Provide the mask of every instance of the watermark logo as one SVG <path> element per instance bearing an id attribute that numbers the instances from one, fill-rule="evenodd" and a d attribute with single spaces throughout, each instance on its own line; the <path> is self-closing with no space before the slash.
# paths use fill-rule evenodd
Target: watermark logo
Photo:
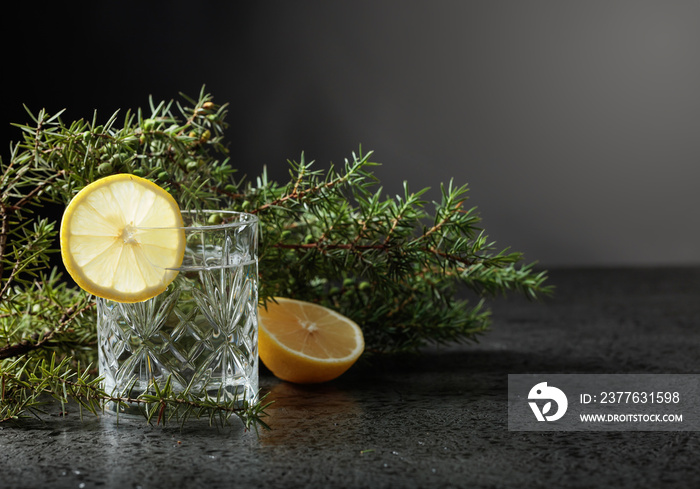
<path id="1" fill-rule="evenodd" d="M 563 391 L 555 387 L 547 385 L 547 382 L 542 382 L 535 385 L 530 391 L 528 397 L 531 401 L 529 404 L 538 421 L 556 421 L 563 417 L 567 410 L 568 406 L 568 400 Z M 531 400 L 547 400 L 540 411 L 538 404 Z M 552 414 L 547 415 L 552 409 L 552 401 L 557 404 L 557 410 Z"/>
<path id="2" fill-rule="evenodd" d="M 508 430 L 515 431 L 549 432 L 554 431 L 695 431 L 700 432 L 700 374 L 566 374 L 543 373 L 539 374 L 508 374 Z"/>

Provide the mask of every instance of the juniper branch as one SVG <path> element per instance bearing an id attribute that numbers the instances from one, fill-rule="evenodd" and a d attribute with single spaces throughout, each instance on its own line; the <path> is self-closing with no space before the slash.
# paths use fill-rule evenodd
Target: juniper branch
<path id="1" fill-rule="evenodd" d="M 149 423 L 157 415 L 157 424 L 163 424 L 174 419 L 183 423 L 191 417 L 198 418 L 207 417 L 211 424 L 227 425 L 232 415 L 239 418 L 247 429 L 270 429 L 262 419 L 270 403 L 264 403 L 264 398 L 258 403 L 240 402 L 236 399 L 225 401 L 206 397 L 202 398 L 186 393 L 174 393 L 169 381 L 162 388 L 154 383 L 153 393 L 146 393 L 133 397 L 125 393 L 109 393 L 101 387 L 99 378 L 91 378 L 87 371 L 73 368 L 66 358 L 58 362 L 55 355 L 36 364 L 28 359 L 19 359 L 0 370 L 0 422 L 16 419 L 28 413 L 40 413 L 47 395 L 65 406 L 72 401 L 77 403 L 80 409 L 96 415 L 110 402 L 120 405 L 141 405 Z"/>
<path id="2" fill-rule="evenodd" d="M 73 305 L 64 311 L 59 319 L 55 328 L 35 335 L 30 339 L 25 338 L 16 343 L 0 347 L 0 360 L 21 356 L 49 345 L 54 338 L 67 330 L 69 326 L 76 317 L 94 307 L 94 302 L 89 302 L 79 308 Z"/>
<path id="3" fill-rule="evenodd" d="M 42 392 L 40 379 L 21 376 L 57 353 L 74 366 L 94 360 L 94 310 L 88 297 L 57 269 L 48 267 L 56 234 L 54 224 L 34 214 L 44 205 L 65 205 L 81 188 L 100 177 L 118 173 L 130 173 L 144 177 L 167 189 L 184 209 L 218 209 L 256 213 L 261 221 L 259 296 L 262 304 L 274 296 L 287 296 L 325 304 L 354 319 L 363 329 L 369 352 L 413 351 L 428 343 L 471 341 L 488 329 L 490 322 L 489 297 L 512 291 L 535 300 L 551 292 L 545 271 L 537 271 L 534 263 L 524 264 L 522 254 L 501 249 L 488 240 L 475 207 L 467 208 L 468 186 L 443 185 L 439 201 L 425 202 L 426 189 L 411 191 L 406 183 L 402 196 L 386 197 L 371 169 L 377 165 L 361 148 L 338 167 L 318 168 L 302 154 L 299 161 L 289 160 L 289 181 L 283 184 L 270 180 L 264 168 L 256 179 L 238 178 L 224 141 L 228 106 L 217 104 L 203 88 L 198 97 L 183 96 L 184 103 L 149 100 L 148 108 L 127 111 L 121 119 L 118 111 L 101 124 L 96 113 L 91 120 L 63 121 L 65 113 L 27 112 L 31 122 L 17 125 L 23 138 L 11 146 L 11 161 L 0 166 L 0 358 L 4 358 L 3 387 L 13 378 L 24 378 L 26 389 Z M 149 406 L 151 419 L 165 414 L 158 411 L 164 403 L 183 404 L 167 388 Z M 31 407 L 20 400 L 12 406 L 21 412 Z M 95 372 L 82 372 L 86 379 L 93 383 Z M 218 403 L 215 398 L 205 411 L 211 414 Z"/>

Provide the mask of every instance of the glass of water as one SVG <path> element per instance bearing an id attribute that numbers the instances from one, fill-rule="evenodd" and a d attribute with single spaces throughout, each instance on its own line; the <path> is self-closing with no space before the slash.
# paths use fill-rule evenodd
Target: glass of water
<path id="1" fill-rule="evenodd" d="M 136 303 L 120 303 L 97 298 L 97 326 L 99 371 L 103 379 L 103 388 L 114 396 L 134 398 L 142 393 L 155 391 L 154 383 L 161 387 L 169 380 L 173 391 L 228 401 L 255 402 L 258 394 L 258 323 L 257 319 L 258 291 L 257 249 L 258 221 L 254 215 L 227 211 L 182 211 L 186 243 L 184 259 L 176 278 L 163 293 L 147 301 Z M 105 410 L 129 414 L 139 412 L 139 405 L 126 406 L 111 402 L 105 406 Z"/>

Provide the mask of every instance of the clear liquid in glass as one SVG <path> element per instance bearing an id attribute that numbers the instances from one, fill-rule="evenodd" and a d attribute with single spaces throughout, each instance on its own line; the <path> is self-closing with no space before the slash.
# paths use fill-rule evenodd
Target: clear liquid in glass
<path id="1" fill-rule="evenodd" d="M 154 382 L 161 388 L 169 381 L 173 391 L 239 403 L 256 401 L 258 392 L 257 306 L 258 302 L 257 286 L 258 274 L 256 258 L 249 253 L 241 254 L 233 232 L 240 233 L 240 228 L 230 232 L 218 228 L 216 238 L 197 236 L 189 240 L 182 268 L 174 282 L 162 294 L 141 303 L 119 303 L 97 298 L 99 367 L 104 389 L 115 396 L 134 398 L 145 392 L 154 393 Z M 129 414 L 140 412 L 140 404 L 118 407 L 117 403 L 111 402 L 105 406 L 105 410 Z"/>

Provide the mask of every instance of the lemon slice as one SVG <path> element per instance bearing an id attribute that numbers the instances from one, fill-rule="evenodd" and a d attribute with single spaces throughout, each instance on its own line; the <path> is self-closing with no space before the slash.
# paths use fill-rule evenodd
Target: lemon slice
<path id="1" fill-rule="evenodd" d="M 316 383 L 325 382 L 337 378 L 352 366 L 364 351 L 364 339 L 360 327 L 350 319 L 332 310 L 316 304 L 285 298 L 276 298 L 274 302 L 270 301 L 266 307 L 259 307 L 259 356 L 263 363 L 274 375 L 283 380 L 298 383 Z"/>
<path id="2" fill-rule="evenodd" d="M 164 291 L 175 278 L 184 256 L 185 242 L 182 218 L 178 204 L 166 190 L 147 180 L 130 174 L 118 174 L 97 180 L 83 188 L 69 203 L 63 215 L 60 232 L 61 256 L 68 272 L 79 286 L 93 295 L 120 302 L 138 302 L 146 300 Z"/>

